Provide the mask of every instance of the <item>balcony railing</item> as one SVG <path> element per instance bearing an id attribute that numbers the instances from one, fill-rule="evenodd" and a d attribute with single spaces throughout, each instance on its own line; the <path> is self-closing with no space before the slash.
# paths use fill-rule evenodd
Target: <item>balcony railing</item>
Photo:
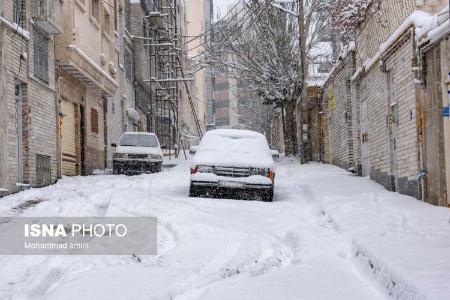
<path id="1" fill-rule="evenodd" d="M 49 34 L 57 34 L 62 33 L 63 24 L 62 23 L 62 11 L 63 5 L 62 0 L 32 0 L 33 10 L 33 20 L 38 27 Z"/>

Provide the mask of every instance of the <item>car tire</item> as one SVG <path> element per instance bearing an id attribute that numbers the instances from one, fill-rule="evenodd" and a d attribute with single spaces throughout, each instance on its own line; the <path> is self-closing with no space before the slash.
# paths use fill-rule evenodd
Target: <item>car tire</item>
<path id="1" fill-rule="evenodd" d="M 199 197 L 200 195 L 199 189 L 192 184 L 191 183 L 189 190 L 189 197 Z"/>
<path id="2" fill-rule="evenodd" d="M 271 188 L 267 191 L 264 192 L 263 199 L 264 202 L 273 202 L 274 193 L 274 189 L 273 187 Z"/>
<path id="3" fill-rule="evenodd" d="M 113 174 L 117 175 L 121 173 L 120 172 L 118 168 L 114 168 L 113 166 Z"/>

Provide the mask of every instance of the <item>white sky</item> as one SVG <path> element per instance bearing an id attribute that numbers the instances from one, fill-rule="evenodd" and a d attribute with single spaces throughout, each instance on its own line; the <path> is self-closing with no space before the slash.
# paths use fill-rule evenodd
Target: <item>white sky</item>
<path id="1" fill-rule="evenodd" d="M 214 8 L 214 14 L 213 19 L 217 19 L 217 13 L 220 12 L 220 15 L 223 16 L 225 15 L 229 6 L 234 4 L 238 1 L 236 0 L 213 0 Z"/>

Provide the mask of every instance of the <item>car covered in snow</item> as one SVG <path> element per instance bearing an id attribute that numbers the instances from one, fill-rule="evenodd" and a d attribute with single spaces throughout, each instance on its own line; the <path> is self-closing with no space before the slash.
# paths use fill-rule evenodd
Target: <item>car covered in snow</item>
<path id="1" fill-rule="evenodd" d="M 162 150 L 166 147 L 161 147 L 158 138 L 154 133 L 144 132 L 125 132 L 120 139 L 119 144 L 112 143 L 111 146 L 116 147 L 116 150 L 113 156 L 113 174 L 135 174 L 155 172 L 161 171 L 163 156 Z"/>
<path id="2" fill-rule="evenodd" d="M 248 194 L 255 194 L 264 201 L 272 201 L 274 192 L 275 165 L 270 148 L 264 135 L 249 130 L 215 129 L 207 132 L 202 139 L 200 144 L 196 149 L 191 167 L 190 186 L 189 197 L 197 197 L 203 195 L 215 194 L 236 195 L 239 193 Z"/>

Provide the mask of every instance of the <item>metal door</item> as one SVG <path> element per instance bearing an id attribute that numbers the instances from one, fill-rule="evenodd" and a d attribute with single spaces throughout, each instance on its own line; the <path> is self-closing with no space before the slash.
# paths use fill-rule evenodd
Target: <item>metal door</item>
<path id="1" fill-rule="evenodd" d="M 388 84 L 388 115 L 387 120 L 389 131 L 390 157 L 392 188 L 393 191 L 398 191 L 398 170 L 397 147 L 397 126 L 399 118 L 398 104 L 395 99 L 395 84 L 392 72 L 388 70 L 387 74 Z"/>
<path id="2" fill-rule="evenodd" d="M 51 160 L 50 156 L 36 154 L 36 185 L 39 187 L 49 185 L 51 182 Z"/>
<path id="3" fill-rule="evenodd" d="M 76 127 L 75 108 L 75 104 L 69 101 L 63 100 L 61 102 L 61 111 L 62 115 L 61 126 L 61 155 L 62 159 L 61 166 L 62 174 L 70 176 L 77 175 L 77 169 L 78 162 L 76 152 Z"/>
<path id="4" fill-rule="evenodd" d="M 369 140 L 368 132 L 369 128 L 368 123 L 368 111 L 367 100 L 363 99 L 361 103 L 361 114 L 360 118 L 361 126 L 361 148 L 362 170 L 362 175 L 365 176 L 369 176 L 370 172 L 369 165 L 369 145 L 368 138 Z"/>

